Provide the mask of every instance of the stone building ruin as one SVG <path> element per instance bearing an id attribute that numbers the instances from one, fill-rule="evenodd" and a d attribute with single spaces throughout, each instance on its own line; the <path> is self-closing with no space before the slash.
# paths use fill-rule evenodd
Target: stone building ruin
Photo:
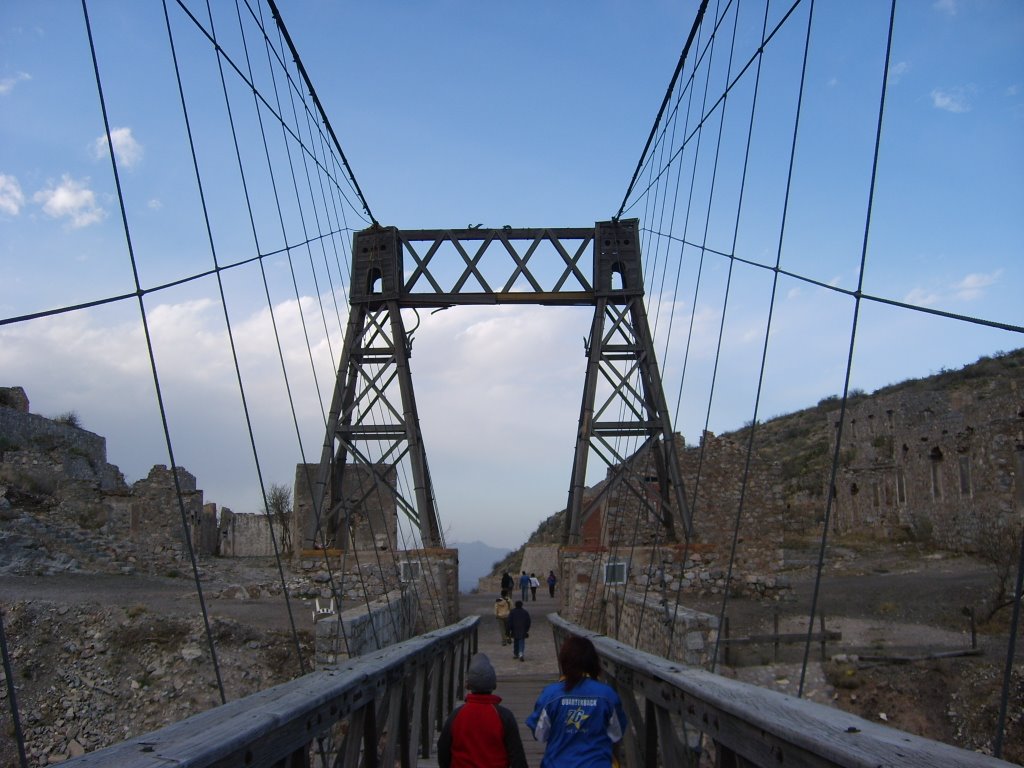
<path id="1" fill-rule="evenodd" d="M 980 379 L 970 376 L 957 380 L 954 374 L 944 374 L 954 380 L 943 387 L 937 376 L 918 382 L 918 386 L 877 393 L 848 405 L 842 431 L 841 460 L 834 493 L 833 526 L 838 533 L 859 532 L 882 540 L 918 540 L 952 552 L 977 553 L 987 528 L 1015 521 L 1019 530 L 1024 507 L 1024 354 L 1019 352 L 1002 358 L 1001 373 Z M 838 408 L 830 413 L 830 449 L 834 450 L 840 415 Z"/>
<path id="2" fill-rule="evenodd" d="M 836 397 L 797 414 L 757 426 L 753 452 L 748 463 L 749 428 L 719 437 L 705 432 L 699 446 L 687 446 L 676 436 L 680 468 L 694 520 L 694 534 L 689 544 L 666 542 L 660 521 L 651 512 L 660 496 L 651 455 L 635 454 L 588 492 L 579 546 L 563 548 L 560 564 L 569 615 L 587 606 L 599 614 L 576 618 L 597 629 L 631 622 L 631 593 L 655 593 L 665 606 L 677 595 L 730 593 L 778 600 L 790 586 L 785 569 L 809 564 L 808 550 L 821 536 L 840 413 Z M 830 542 L 841 543 L 845 535 L 890 545 L 911 541 L 952 552 L 993 556 L 985 549 L 1015 541 L 1024 523 L 1024 349 L 953 371 L 883 389 L 873 395 L 853 394 L 847 406 L 830 520 Z M 629 473 L 632 486 L 609 487 L 613 476 Z M 739 518 L 736 557 L 732 559 L 733 533 Z M 686 619 L 713 632 L 703 618 Z M 604 597 L 595 606 L 591 597 L 595 589 Z M 694 635 L 692 651 L 701 646 Z"/>
<path id="3" fill-rule="evenodd" d="M 382 599 L 404 605 L 415 596 L 416 611 L 405 618 L 420 631 L 440 627 L 458 617 L 458 552 L 445 549 L 399 549 L 396 499 L 386 493 L 366 494 L 367 476 L 353 469 L 346 490 L 356 498 L 367 497 L 366 512 L 353 517 L 347 551 L 306 548 L 295 533 L 311 523 L 305 468 L 299 466 L 290 532 L 300 544 L 289 553 L 280 550 L 284 531 L 265 514 L 239 514 L 205 501 L 194 475 L 181 467 L 153 466 L 146 477 L 129 485 L 118 468 L 107 461 L 106 439 L 68 421 L 54 420 L 30 412 L 29 399 L 21 387 L 0 388 L 0 520 L 4 521 L 0 547 L 5 546 L 5 535 L 37 542 L 0 566 L 25 571 L 88 570 L 180 574 L 190 546 L 197 557 L 269 557 L 280 551 L 293 575 L 288 592 L 306 599 L 321 598 L 343 610 Z M 51 549 L 61 555 L 41 564 L 37 553 Z"/>
<path id="4" fill-rule="evenodd" d="M 347 466 L 345 474 L 343 492 L 346 506 L 353 510 L 347 528 L 340 530 L 331 528 L 326 520 L 318 521 L 313 502 L 314 489 L 320 464 L 299 464 L 296 468 L 294 491 L 293 540 L 298 542 L 301 550 L 329 549 L 344 550 L 367 550 L 390 551 L 401 548 L 398 542 L 398 508 L 396 499 L 390 488 L 395 486 L 397 478 L 395 466 L 381 467 Z"/>
<path id="5" fill-rule="evenodd" d="M 10 505 L 36 510 L 33 522 L 41 536 L 68 540 L 68 545 L 79 550 L 82 557 L 120 565 L 165 562 L 181 558 L 187 550 L 174 474 L 164 465 L 155 465 L 146 477 L 129 486 L 118 468 L 107 461 L 106 439 L 66 421 L 54 420 L 29 412 L 29 400 L 21 387 L 0 388 L 0 497 Z M 212 553 L 211 542 L 216 542 L 216 527 L 204 513 L 203 496 L 192 474 L 179 466 L 177 479 L 191 544 L 196 551 Z"/>

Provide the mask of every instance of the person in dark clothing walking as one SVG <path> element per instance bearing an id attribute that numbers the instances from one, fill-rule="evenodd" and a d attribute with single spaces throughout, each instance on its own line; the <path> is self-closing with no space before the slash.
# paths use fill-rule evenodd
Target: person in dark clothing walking
<path id="1" fill-rule="evenodd" d="M 546 579 L 549 591 L 549 596 L 553 599 L 555 592 L 555 587 L 557 582 L 557 578 L 553 570 L 551 570 L 548 575 Z"/>
<path id="2" fill-rule="evenodd" d="M 500 584 L 501 588 L 501 597 L 510 597 L 514 586 L 514 581 L 510 574 L 506 571 L 502 575 Z"/>
<path id="3" fill-rule="evenodd" d="M 466 697 L 465 703 L 452 713 L 443 726 L 437 745 L 438 765 L 442 768 L 476 768 L 480 766 L 507 768 L 527 768 L 527 763 L 517 724 L 513 712 L 500 705 L 501 698 L 492 693 L 496 686 L 496 673 L 487 656 L 479 652 L 472 659 L 467 672 L 467 688 L 470 692 Z"/>
<path id="4" fill-rule="evenodd" d="M 509 629 L 511 633 L 513 641 L 513 656 L 521 661 L 525 661 L 525 640 L 528 636 L 528 632 L 531 624 L 531 617 L 529 613 L 523 606 L 523 601 L 516 601 L 515 606 L 510 613 L 508 619 Z"/>

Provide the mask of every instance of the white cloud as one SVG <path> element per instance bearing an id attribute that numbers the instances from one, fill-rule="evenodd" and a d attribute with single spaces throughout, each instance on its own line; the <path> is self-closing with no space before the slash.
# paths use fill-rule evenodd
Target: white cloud
<path id="1" fill-rule="evenodd" d="M 13 175 L 0 174 L 0 212 L 15 216 L 19 213 L 21 208 L 24 203 L 24 196 L 17 180 Z"/>
<path id="2" fill-rule="evenodd" d="M 935 108 L 940 109 L 954 113 L 962 113 L 970 111 L 971 107 L 970 100 L 970 88 L 955 87 L 955 88 L 945 90 L 937 88 L 932 90 L 931 95 L 932 103 Z"/>
<path id="3" fill-rule="evenodd" d="M 15 74 L 16 75 L 0 78 L 0 95 L 5 95 L 11 92 L 18 83 L 31 80 L 31 76 L 27 73 L 23 72 L 19 72 Z"/>
<path id="4" fill-rule="evenodd" d="M 801 290 L 799 286 L 797 286 L 792 288 L 787 292 L 786 297 L 787 300 L 793 300 L 801 296 Z"/>
<path id="5" fill-rule="evenodd" d="M 956 301 L 968 302 L 978 300 L 984 296 L 986 288 L 996 283 L 1003 271 L 999 269 L 991 273 L 969 273 L 962 278 L 945 286 L 929 287 L 918 286 L 909 291 L 904 298 L 905 302 L 919 306 L 931 306 Z"/>
<path id="6" fill-rule="evenodd" d="M 958 299 L 965 301 L 972 301 L 982 297 L 984 293 L 984 289 L 994 284 L 1002 273 L 1001 269 L 989 274 L 983 274 L 975 273 L 969 274 L 953 286 L 954 292 L 954 296 Z"/>
<path id="7" fill-rule="evenodd" d="M 1017 96 L 1021 92 L 1021 88 L 1019 84 L 1012 84 L 1006 88 L 1005 94 L 1010 97 Z"/>
<path id="8" fill-rule="evenodd" d="M 761 322 L 747 325 L 745 330 L 741 329 L 738 334 L 739 343 L 743 345 L 748 345 L 752 343 L 762 341 L 764 337 L 764 324 Z"/>
<path id="9" fill-rule="evenodd" d="M 947 14 L 951 16 L 956 15 L 958 8 L 958 4 L 957 0 L 936 0 L 933 6 L 936 10 Z"/>
<path id="10" fill-rule="evenodd" d="M 939 302 L 940 296 L 936 293 L 930 290 L 920 287 L 915 287 L 905 295 L 903 301 L 906 303 L 917 306 L 931 306 Z"/>
<path id="11" fill-rule="evenodd" d="M 152 373 L 137 308 L 128 303 L 100 312 L 78 312 L 0 329 L 0 370 L 28 391 L 35 412 L 47 414 L 72 409 L 80 413 L 87 428 L 107 437 L 110 459 L 131 478 L 142 477 L 153 463 L 168 463 L 153 393 Z M 147 303 L 147 315 L 177 460 L 196 475 L 208 498 L 245 512 L 258 510 L 248 437 L 240 407 L 238 387 L 219 301 L 202 298 L 170 304 Z M 236 318 L 234 329 L 261 456 L 273 480 L 290 481 L 297 459 L 295 432 L 283 387 L 280 365 L 264 311 Z M 304 341 L 298 363 L 288 362 L 298 416 L 311 443 L 317 447 L 324 439 L 316 395 L 300 376 L 310 368 Z M 294 301 L 275 308 L 285 344 L 295 343 L 292 319 L 297 317 Z M 60 369 L 77 371 L 73 378 L 54 374 Z M 328 371 L 333 365 L 328 359 L 321 368 Z M 328 399 L 334 375 L 326 383 Z M 320 452 L 306 451 L 317 461 Z"/>
<path id="12" fill-rule="evenodd" d="M 827 86 L 830 88 L 834 88 L 839 84 L 839 80 L 835 77 L 831 77 L 827 82 Z"/>
<path id="13" fill-rule="evenodd" d="M 110 134 L 110 140 L 109 144 L 105 136 L 98 137 L 93 144 L 93 152 L 97 159 L 105 158 L 108 154 L 110 144 L 114 147 L 117 159 L 125 168 L 132 168 L 140 162 L 143 156 L 143 147 L 133 136 L 131 128 L 125 127 L 113 128 Z"/>
<path id="14" fill-rule="evenodd" d="M 161 200 L 155 198 L 151 199 L 147 202 L 147 207 L 152 210 L 159 210 L 163 208 L 163 204 Z"/>
<path id="15" fill-rule="evenodd" d="M 889 75 L 890 81 L 894 84 L 898 83 L 909 70 L 910 66 L 908 62 L 902 61 L 895 64 L 890 68 Z"/>
<path id="16" fill-rule="evenodd" d="M 97 204 L 95 193 L 87 187 L 88 179 L 78 181 L 65 174 L 59 185 L 40 190 L 33 195 L 33 201 L 41 205 L 45 213 L 54 218 L 69 218 L 73 228 L 81 228 L 101 221 L 107 213 Z"/>

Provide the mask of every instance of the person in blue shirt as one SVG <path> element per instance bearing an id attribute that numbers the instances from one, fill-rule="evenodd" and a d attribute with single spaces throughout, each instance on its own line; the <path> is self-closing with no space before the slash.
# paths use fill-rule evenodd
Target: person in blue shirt
<path id="1" fill-rule="evenodd" d="M 538 698 L 533 711 L 525 721 L 538 741 L 547 742 L 540 768 L 558 768 L 565 765 L 583 768 L 609 768 L 613 763 L 614 745 L 621 740 L 627 725 L 627 720 L 618 694 L 608 685 L 597 680 L 600 670 L 600 660 L 595 647 L 589 639 L 570 634 L 563 643 L 557 656 L 563 677 L 557 682 L 546 686 Z"/>

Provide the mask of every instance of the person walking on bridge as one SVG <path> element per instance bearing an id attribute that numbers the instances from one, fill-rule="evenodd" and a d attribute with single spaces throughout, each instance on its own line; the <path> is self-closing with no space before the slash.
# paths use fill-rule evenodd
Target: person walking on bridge
<path id="1" fill-rule="evenodd" d="M 562 644 L 558 656 L 562 679 L 544 688 L 526 722 L 538 741 L 547 742 L 540 768 L 558 768 L 565 766 L 584 768 L 609 768 L 613 763 L 615 745 L 622 739 L 628 722 L 619 696 L 610 686 L 596 679 L 600 672 L 600 660 L 594 644 L 587 638 L 571 635 Z"/>
<path id="2" fill-rule="evenodd" d="M 503 594 L 500 597 L 496 598 L 494 611 L 496 618 L 503 646 L 510 642 L 510 636 L 508 622 L 508 618 L 511 611 L 511 604 L 508 597 Z"/>
<path id="3" fill-rule="evenodd" d="M 521 599 L 523 602 L 527 602 L 528 598 L 530 583 L 530 578 L 524 570 L 519 578 L 519 585 L 521 593 Z"/>
<path id="4" fill-rule="evenodd" d="M 509 627 L 513 642 L 513 656 L 521 661 L 525 661 L 525 639 L 527 638 L 531 623 L 531 617 L 529 613 L 523 606 L 523 601 L 516 601 L 515 606 L 509 615 L 508 621 Z"/>
<path id="5" fill-rule="evenodd" d="M 557 582 L 557 578 L 553 570 L 550 570 L 546 580 L 548 586 L 549 592 L 549 596 L 554 599 L 555 593 L 555 587 Z"/>
<path id="6" fill-rule="evenodd" d="M 437 745 L 438 765 L 442 768 L 527 768 L 527 762 L 515 717 L 511 711 L 500 704 L 501 698 L 493 694 L 496 684 L 496 673 L 487 656 L 481 652 L 472 657 L 468 670 L 466 687 L 469 691 L 464 704 L 451 714 L 442 728 Z"/>
<path id="7" fill-rule="evenodd" d="M 501 593 L 502 597 L 510 597 L 514 586 L 514 580 L 506 570 L 501 577 Z"/>

